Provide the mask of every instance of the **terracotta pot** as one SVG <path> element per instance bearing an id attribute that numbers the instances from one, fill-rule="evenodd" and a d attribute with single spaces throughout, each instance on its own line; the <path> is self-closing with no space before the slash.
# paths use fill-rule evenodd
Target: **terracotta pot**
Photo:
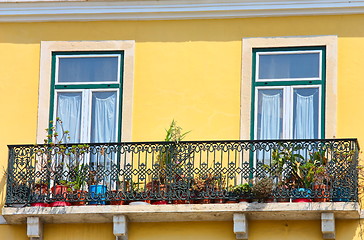
<path id="1" fill-rule="evenodd" d="M 225 199 L 216 199 L 215 198 L 214 203 L 220 203 L 220 204 L 225 202 Z"/>
<path id="2" fill-rule="evenodd" d="M 71 204 L 76 206 L 85 205 L 86 203 L 86 199 L 87 191 L 80 190 L 77 190 L 73 191 L 74 200 L 79 200 L 75 202 L 72 202 Z M 82 200 L 84 201 L 79 201 Z"/>
<path id="3" fill-rule="evenodd" d="M 187 201 L 185 200 L 173 200 L 173 202 L 172 200 L 173 204 L 187 204 Z"/>
<path id="4" fill-rule="evenodd" d="M 207 204 L 211 203 L 211 200 L 209 199 L 199 199 L 194 201 L 196 202 L 194 203 L 199 204 Z"/>
<path id="5" fill-rule="evenodd" d="M 276 198 L 277 202 L 290 202 L 290 198 L 277 198 L 277 200 Z"/>
<path id="6" fill-rule="evenodd" d="M 241 198 L 243 199 L 238 199 L 239 202 L 249 202 L 249 199 L 247 199 Z"/>
<path id="7" fill-rule="evenodd" d="M 36 184 L 34 188 L 35 192 L 35 193 L 40 194 L 44 194 L 42 195 L 48 194 L 48 185 L 44 184 Z"/>
<path id="8" fill-rule="evenodd" d="M 114 200 L 113 201 L 109 201 L 109 204 L 112 205 L 124 205 L 125 203 L 125 199 L 124 201 L 121 195 L 121 192 L 116 190 L 112 190 L 111 193 Z"/>
<path id="9" fill-rule="evenodd" d="M 316 184 L 318 185 L 314 185 L 314 190 L 317 195 L 321 197 L 317 198 L 314 198 L 314 201 L 317 202 L 328 202 L 330 201 L 329 194 L 329 186 L 324 184 Z"/>

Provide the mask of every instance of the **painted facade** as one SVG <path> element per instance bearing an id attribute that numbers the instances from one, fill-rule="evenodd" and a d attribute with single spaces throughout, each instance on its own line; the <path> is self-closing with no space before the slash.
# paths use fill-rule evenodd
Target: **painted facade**
<path id="1" fill-rule="evenodd" d="M 0 165 L 4 172 L 8 163 L 8 144 L 33 144 L 41 141 L 43 131 L 49 116 L 49 86 L 41 80 L 49 78 L 49 65 L 44 63 L 44 46 L 53 42 L 72 45 L 73 40 L 77 49 L 91 50 L 99 44 L 111 44 L 113 48 L 117 45 L 129 44 L 130 54 L 127 59 L 129 84 L 124 91 L 128 95 L 125 99 L 128 118 L 123 130 L 126 141 L 163 141 L 166 126 L 174 119 L 186 130 L 191 130 L 185 140 L 234 140 L 250 138 L 251 105 L 251 57 L 248 46 L 285 47 L 327 46 L 327 82 L 325 124 L 325 138 L 358 138 L 359 144 L 363 145 L 364 130 L 361 126 L 364 117 L 360 107 L 364 99 L 363 69 L 364 47 L 364 12 L 340 12 L 327 15 L 313 12 L 309 15 L 292 12 L 289 16 L 247 17 L 197 19 L 135 20 L 124 20 L 117 16 L 115 20 L 90 19 L 93 21 L 61 20 L 19 20 L 9 19 L 0 21 L 0 108 L 2 113 L 0 120 Z M 129 240 L 177 239 L 236 239 L 232 221 L 209 221 L 183 222 L 146 223 L 134 222 L 129 223 Z M 272 239 L 322 239 L 321 222 L 318 217 L 316 220 L 274 221 L 252 220 L 249 224 L 249 240 Z M 44 240 L 71 239 L 114 239 L 112 223 L 87 224 L 81 222 L 76 224 L 44 224 Z M 348 220 L 336 220 L 336 240 L 362 239 L 363 233 L 361 229 L 362 222 L 359 218 Z M 0 227 L 0 239 L 29 239 L 26 233 L 26 225 L 12 225 L 3 223 Z M 5 204 L 6 175 L 1 173 L 0 186 L 1 207 Z M 8 11 L 4 2 L 0 4 L 0 13 Z"/>

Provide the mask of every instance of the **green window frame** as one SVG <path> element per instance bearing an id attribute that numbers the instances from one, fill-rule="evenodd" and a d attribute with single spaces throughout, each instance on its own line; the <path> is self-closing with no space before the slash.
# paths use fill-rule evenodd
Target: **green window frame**
<path id="1" fill-rule="evenodd" d="M 305 86 L 310 87 L 318 86 L 320 93 L 319 102 L 320 106 L 319 111 L 319 127 L 318 138 L 324 138 L 325 134 L 325 102 L 326 80 L 326 46 L 313 46 L 311 47 L 288 47 L 266 48 L 252 48 L 252 80 L 251 97 L 251 118 L 250 137 L 252 140 L 257 138 L 257 126 L 256 122 L 257 118 L 256 112 L 258 107 L 256 103 L 257 98 L 256 94 L 258 89 L 266 89 L 278 87 L 287 88 L 303 87 Z M 319 77 L 306 79 L 302 78 L 296 79 L 258 79 L 257 73 L 258 63 L 258 58 L 260 53 L 266 54 L 272 53 L 270 54 L 281 53 L 286 54 L 298 53 L 320 52 L 320 72 Z"/>
<path id="2" fill-rule="evenodd" d="M 52 52 L 51 80 L 50 93 L 50 99 L 49 122 L 55 120 L 55 100 L 57 91 L 78 90 L 94 90 L 98 91 L 107 90 L 118 90 L 117 117 L 117 136 L 116 138 L 119 143 L 121 140 L 122 125 L 123 87 L 124 65 L 124 51 L 82 51 L 70 52 L 58 51 L 56 52 Z M 56 81 L 57 69 L 57 57 L 64 56 L 76 57 L 79 56 L 89 57 L 96 56 L 102 56 L 105 55 L 113 55 L 118 56 L 119 60 L 118 71 L 118 82 L 113 83 L 109 82 L 105 83 L 96 83 L 84 82 L 73 83 L 63 82 L 61 83 Z"/>

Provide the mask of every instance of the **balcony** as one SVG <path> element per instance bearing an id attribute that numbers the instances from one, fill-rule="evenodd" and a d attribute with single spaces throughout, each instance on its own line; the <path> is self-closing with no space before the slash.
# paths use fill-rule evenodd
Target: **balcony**
<path id="1" fill-rule="evenodd" d="M 335 239 L 335 219 L 357 219 L 362 218 L 358 202 L 358 157 L 359 147 L 356 139 L 328 139 L 326 140 L 293 140 L 156 142 L 64 145 L 60 144 L 46 145 L 9 145 L 9 161 L 7 173 L 7 183 L 6 204 L 1 213 L 8 224 L 16 224 L 27 223 L 27 233 L 30 239 L 42 239 L 42 223 L 96 223 L 113 222 L 113 232 L 117 239 L 127 239 L 128 222 L 209 221 L 233 221 L 236 239 L 248 239 L 248 220 L 321 220 L 321 229 L 324 239 Z"/>
<path id="2" fill-rule="evenodd" d="M 114 205 L 135 205 L 150 204 L 154 205 L 183 204 L 231 203 L 246 202 L 260 203 L 289 202 L 358 202 L 358 154 L 359 148 L 356 139 L 332 139 L 330 140 L 282 140 L 252 141 L 204 141 L 178 142 L 152 142 L 68 145 L 9 145 L 9 161 L 7 175 L 6 207 L 47 206 Z"/>

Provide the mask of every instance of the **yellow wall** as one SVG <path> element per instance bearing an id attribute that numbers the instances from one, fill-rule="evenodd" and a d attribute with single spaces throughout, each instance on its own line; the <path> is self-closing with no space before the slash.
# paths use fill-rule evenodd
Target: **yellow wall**
<path id="1" fill-rule="evenodd" d="M 233 226 L 232 222 L 178 222 L 176 223 L 130 223 L 129 228 L 129 240 L 168 240 L 172 239 L 177 240 L 236 240 L 232 230 Z M 249 221 L 249 240 L 258 240 L 271 240 L 322 240 L 320 228 L 320 221 Z M 44 225 L 44 239 L 47 240 L 109 240 L 114 240 L 115 236 L 112 233 L 112 223 L 108 224 L 48 224 Z M 337 220 L 336 225 L 336 240 L 360 240 L 363 233 L 358 226 L 358 220 Z M 26 240 L 26 225 L 0 225 L 0 240 Z M 364 224 L 363 220 L 360 224 Z"/>
<path id="2" fill-rule="evenodd" d="M 356 137 L 364 141 L 363 114 L 360 107 L 364 101 L 364 69 L 363 65 L 364 53 L 364 15 L 352 15 L 348 16 L 320 16 L 213 20 L 88 22 L 32 23 L 0 23 L 0 143 L 0 168 L 6 167 L 7 159 L 7 144 L 35 143 L 36 133 L 39 69 L 40 41 L 101 40 L 136 40 L 134 91 L 133 126 L 133 141 L 162 140 L 166 126 L 174 119 L 186 130 L 191 130 L 187 140 L 239 139 L 241 66 L 241 50 L 242 38 L 249 37 L 318 35 L 338 35 L 338 114 L 337 137 Z M 222 223 L 183 223 L 177 224 L 167 223 L 160 225 L 153 223 L 131 223 L 130 239 L 196 239 L 193 234 L 200 234 L 198 239 L 234 239 L 231 221 Z M 252 222 L 250 226 L 251 240 L 268 239 L 300 239 L 321 239 L 319 222 Z M 99 225 L 84 225 L 45 225 L 45 239 L 114 239 L 111 233 L 111 224 Z M 356 221 L 337 221 L 338 239 L 358 239 L 358 225 Z M 0 236 L 4 239 L 22 239 L 25 234 L 25 226 L 0 226 Z M 0 199 L 4 199 L 4 177 L 0 175 Z M 177 231 L 181 237 L 170 236 Z M 156 238 L 150 236 L 150 231 L 154 231 Z"/>

